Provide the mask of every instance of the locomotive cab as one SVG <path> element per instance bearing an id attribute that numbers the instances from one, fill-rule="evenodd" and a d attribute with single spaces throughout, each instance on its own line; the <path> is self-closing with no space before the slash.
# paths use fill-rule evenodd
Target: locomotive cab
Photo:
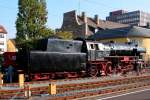
<path id="1" fill-rule="evenodd" d="M 109 56 L 110 48 L 109 47 L 104 45 L 103 43 L 95 42 L 87 42 L 86 45 L 87 45 L 88 55 L 88 59 L 89 61 L 94 60 L 104 60 L 104 57 Z"/>

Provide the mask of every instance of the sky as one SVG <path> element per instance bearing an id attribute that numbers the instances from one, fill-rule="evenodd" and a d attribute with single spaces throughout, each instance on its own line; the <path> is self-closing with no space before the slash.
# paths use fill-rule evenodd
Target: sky
<path id="1" fill-rule="evenodd" d="M 47 4 L 48 18 L 47 27 L 54 29 L 59 28 L 61 27 L 63 19 L 63 13 L 66 12 L 73 10 L 76 10 L 79 15 L 82 11 L 85 11 L 87 16 L 92 17 L 96 14 L 100 15 L 99 16 L 99 18 L 104 19 L 109 15 L 109 12 L 122 9 L 129 11 L 139 10 L 147 12 L 150 12 L 150 0 L 46 0 Z M 8 33 L 8 35 L 7 39 L 11 38 L 15 38 L 16 34 L 15 23 L 17 17 L 18 9 L 18 0 L 0 0 L 0 25 L 4 26 Z"/>

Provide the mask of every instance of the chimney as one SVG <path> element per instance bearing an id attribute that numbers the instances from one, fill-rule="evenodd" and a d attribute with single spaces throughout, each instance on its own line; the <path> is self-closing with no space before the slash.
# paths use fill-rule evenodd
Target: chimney
<path id="1" fill-rule="evenodd" d="M 97 25 L 99 25 L 99 19 L 98 15 L 95 15 L 94 19 Z"/>
<path id="2" fill-rule="evenodd" d="M 82 12 L 82 17 L 85 23 L 87 23 L 87 18 L 85 12 Z"/>

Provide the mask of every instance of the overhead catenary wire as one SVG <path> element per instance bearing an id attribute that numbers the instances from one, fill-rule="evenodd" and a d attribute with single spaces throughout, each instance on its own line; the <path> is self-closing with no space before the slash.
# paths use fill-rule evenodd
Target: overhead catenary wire
<path id="1" fill-rule="evenodd" d="M 80 15 L 81 8 L 82 5 L 82 9 L 84 9 L 85 5 L 88 5 L 86 4 L 91 5 L 93 6 L 89 9 L 94 9 L 92 10 L 97 11 L 103 13 L 103 14 L 108 12 L 108 10 L 107 9 L 114 9 L 117 7 L 108 6 L 110 5 L 99 2 L 91 0 L 79 0 L 80 2 L 80 7 L 79 7 L 79 3 L 78 6 L 78 10 L 77 10 L 79 13 Z M 80 11 L 79 9 L 79 8 L 80 8 Z M 108 8 L 106 9 L 104 8 Z M 101 10 L 100 11 L 100 9 L 101 9 Z"/>
<path id="2" fill-rule="evenodd" d="M 95 1 L 91 0 L 93 1 L 89 0 L 84 0 L 85 2 L 96 5 L 105 7 L 106 8 L 111 8 L 113 9 L 116 8 L 107 4 L 102 3 Z"/>

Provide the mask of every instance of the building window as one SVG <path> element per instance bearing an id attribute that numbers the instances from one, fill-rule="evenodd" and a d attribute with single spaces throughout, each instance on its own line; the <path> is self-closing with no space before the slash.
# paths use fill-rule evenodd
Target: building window
<path id="1" fill-rule="evenodd" d="M 4 48 L 0 48 L 0 52 L 4 52 Z"/>
<path id="2" fill-rule="evenodd" d="M 12 56 L 12 60 L 16 61 L 14 60 L 16 60 L 16 56 Z"/>
<path id="3" fill-rule="evenodd" d="M 0 38 L 4 38 L 4 34 L 0 34 Z"/>
<path id="4" fill-rule="evenodd" d="M 0 45 L 4 45 L 4 42 L 2 41 L 0 41 Z"/>

